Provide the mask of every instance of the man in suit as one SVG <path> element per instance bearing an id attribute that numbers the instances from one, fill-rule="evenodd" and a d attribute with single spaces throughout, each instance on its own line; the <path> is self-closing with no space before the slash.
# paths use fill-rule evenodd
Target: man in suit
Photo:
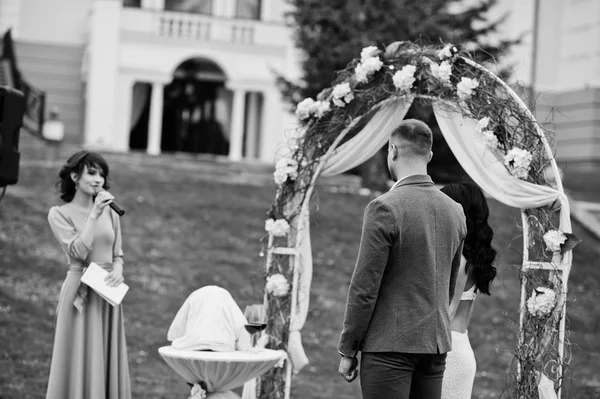
<path id="1" fill-rule="evenodd" d="M 440 399 L 446 354 L 451 348 L 451 330 L 448 307 L 454 292 L 466 230 L 465 218 L 461 206 L 437 189 L 427 174 L 427 165 L 432 157 L 432 132 L 426 124 L 418 120 L 405 120 L 392 132 L 388 146 L 388 165 L 392 177 L 396 182 L 390 191 L 373 200 L 365 209 L 359 254 L 349 289 L 343 327 L 338 347 L 341 357 L 339 373 L 350 382 L 356 377 L 357 353 L 361 352 L 360 376 L 363 399 Z"/>

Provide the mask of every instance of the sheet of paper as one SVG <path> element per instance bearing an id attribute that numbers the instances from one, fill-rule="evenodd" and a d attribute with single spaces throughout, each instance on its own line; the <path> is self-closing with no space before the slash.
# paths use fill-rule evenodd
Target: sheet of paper
<path id="1" fill-rule="evenodd" d="M 123 283 L 115 287 L 108 286 L 104 280 L 108 272 L 92 261 L 84 273 L 81 278 L 81 282 L 87 285 L 95 291 L 99 295 L 113 306 L 119 305 L 130 288 L 127 284 Z"/>

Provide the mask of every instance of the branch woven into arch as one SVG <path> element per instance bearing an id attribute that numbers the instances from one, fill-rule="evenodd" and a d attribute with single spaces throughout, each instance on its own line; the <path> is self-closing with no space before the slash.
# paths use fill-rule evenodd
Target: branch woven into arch
<path id="1" fill-rule="evenodd" d="M 277 255 L 299 246 L 298 238 L 308 221 L 308 207 L 316 181 L 335 150 L 360 134 L 370 121 L 384 106 L 403 99 L 411 99 L 420 104 L 435 104 L 436 113 L 459 114 L 466 120 L 475 121 L 470 125 L 478 139 L 485 142 L 485 153 L 505 166 L 507 178 L 534 187 L 542 187 L 561 201 L 560 229 L 556 228 L 559 208 L 545 202 L 532 209 L 523 209 L 524 233 L 524 262 L 522 268 L 522 297 L 520 313 L 520 337 L 515 356 L 517 366 L 506 392 L 509 397 L 532 397 L 537 395 L 537 386 L 542 376 L 548 375 L 560 393 L 564 368 L 568 361 L 564 356 L 566 284 L 571 264 L 571 251 L 577 240 L 571 235 L 567 201 L 564 195 L 558 169 L 545 131 L 520 99 L 508 85 L 487 69 L 473 61 L 469 54 L 449 45 L 442 48 L 421 47 L 409 42 L 396 42 L 384 48 L 368 47 L 343 70 L 339 72 L 332 86 L 319 94 L 316 100 L 307 99 L 298 104 L 296 114 L 302 123 L 300 136 L 291 142 L 288 155 L 277 162 L 274 176 L 278 189 L 265 226 L 270 236 L 268 241 L 266 301 L 269 307 L 269 348 L 288 350 L 290 312 L 295 312 L 298 299 L 298 282 L 302 267 L 298 262 Z M 288 398 L 292 367 L 288 364 L 287 372 L 275 371 L 263 377 L 260 390 L 261 398 Z M 272 285 L 274 274 L 281 282 L 292 281 L 291 290 L 282 290 Z"/>

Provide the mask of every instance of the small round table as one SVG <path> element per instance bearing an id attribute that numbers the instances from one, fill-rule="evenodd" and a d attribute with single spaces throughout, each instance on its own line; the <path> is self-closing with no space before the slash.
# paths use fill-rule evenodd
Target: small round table
<path id="1" fill-rule="evenodd" d="M 217 352 L 203 351 L 187 351 L 176 349 L 170 346 L 158 348 L 159 353 L 170 367 L 187 382 L 191 384 L 202 382 L 206 383 L 207 398 L 240 398 L 230 390 L 241 386 L 246 382 L 263 374 L 279 362 L 283 355 L 277 351 L 265 349 L 254 351 Z"/>

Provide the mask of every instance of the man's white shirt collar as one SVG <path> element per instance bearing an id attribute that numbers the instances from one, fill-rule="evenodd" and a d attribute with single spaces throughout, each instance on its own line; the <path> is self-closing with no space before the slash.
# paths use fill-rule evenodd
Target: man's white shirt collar
<path id="1" fill-rule="evenodd" d="M 391 187 L 389 191 L 393 190 L 395 188 L 404 180 L 412 176 L 416 176 L 416 174 L 412 174 L 412 175 L 405 176 L 395 182 L 393 186 Z"/>

